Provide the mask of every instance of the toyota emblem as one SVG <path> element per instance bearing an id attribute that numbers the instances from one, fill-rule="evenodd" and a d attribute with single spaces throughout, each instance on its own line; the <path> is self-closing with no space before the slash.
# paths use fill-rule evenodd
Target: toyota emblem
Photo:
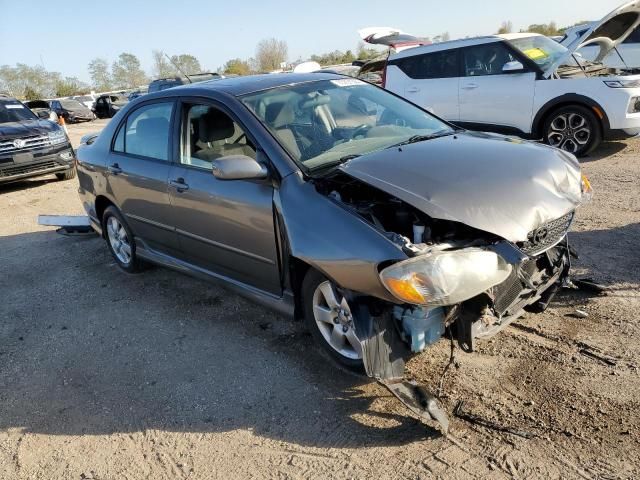
<path id="1" fill-rule="evenodd" d="M 536 230 L 533 235 L 533 240 L 535 244 L 539 244 L 544 242 L 548 237 L 549 236 L 549 232 L 547 228 L 542 227 Z"/>

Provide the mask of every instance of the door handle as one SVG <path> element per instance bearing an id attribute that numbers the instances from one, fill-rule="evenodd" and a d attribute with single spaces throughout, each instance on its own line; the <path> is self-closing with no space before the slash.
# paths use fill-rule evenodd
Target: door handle
<path id="1" fill-rule="evenodd" d="M 406 93 L 416 93 L 420 91 L 420 88 L 413 86 L 415 87 L 408 87 L 406 91 L 408 92 Z"/>
<path id="2" fill-rule="evenodd" d="M 122 169 L 119 167 L 118 163 L 114 163 L 107 168 L 110 173 L 114 175 L 118 175 L 118 174 L 122 173 Z"/>
<path id="3" fill-rule="evenodd" d="M 177 190 L 177 192 L 181 193 L 189 189 L 189 187 L 187 183 L 186 185 L 184 178 L 180 177 L 178 179 L 172 180 L 169 181 L 169 185 Z"/>
<path id="4" fill-rule="evenodd" d="M 468 90 L 472 90 L 475 89 L 479 87 L 479 85 L 475 83 L 470 83 L 462 86 L 462 89 Z"/>

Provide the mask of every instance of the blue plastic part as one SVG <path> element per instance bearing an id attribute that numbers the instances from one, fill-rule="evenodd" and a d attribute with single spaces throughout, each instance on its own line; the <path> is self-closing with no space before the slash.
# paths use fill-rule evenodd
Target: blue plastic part
<path id="1" fill-rule="evenodd" d="M 412 352 L 417 353 L 424 351 L 426 347 L 435 343 L 444 335 L 445 329 L 445 313 L 443 307 L 437 307 L 429 309 L 418 307 L 407 308 L 401 307 L 394 307 L 395 317 L 401 320 L 404 332 L 409 337 L 411 345 Z"/>

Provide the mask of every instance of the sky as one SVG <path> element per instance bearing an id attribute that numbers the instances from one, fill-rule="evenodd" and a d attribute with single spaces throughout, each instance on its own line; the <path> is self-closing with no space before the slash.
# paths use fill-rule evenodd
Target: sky
<path id="1" fill-rule="evenodd" d="M 306 59 L 312 54 L 337 50 L 356 49 L 359 41 L 357 30 L 369 26 L 389 26 L 420 36 L 434 36 L 446 31 L 454 38 L 494 33 L 503 21 L 510 20 L 516 31 L 531 24 L 556 21 L 559 26 L 566 26 L 582 20 L 597 20 L 620 4 L 622 0 L 459 0 L 455 1 L 409 0 L 326 0 L 305 2 L 301 0 L 239 0 L 235 1 L 201 0 L 157 0 L 149 1 L 121 0 L 101 1 L 73 0 L 0 0 L 0 65 L 22 63 L 41 66 L 89 82 L 87 66 L 93 58 L 102 57 L 111 62 L 122 52 L 134 53 L 141 60 L 142 66 L 149 74 L 152 65 L 151 52 L 155 48 L 171 55 L 185 53 L 196 55 L 204 69 L 214 71 L 231 58 L 248 58 L 254 55 L 256 45 L 261 39 L 273 37 L 286 41 L 289 48 L 289 60 Z"/>

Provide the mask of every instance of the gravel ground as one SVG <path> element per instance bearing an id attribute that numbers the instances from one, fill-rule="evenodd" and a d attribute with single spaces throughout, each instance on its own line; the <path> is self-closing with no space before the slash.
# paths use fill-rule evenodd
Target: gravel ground
<path id="1" fill-rule="evenodd" d="M 606 297 L 565 290 L 544 314 L 526 316 L 471 354 L 455 351 L 455 364 L 444 384 L 443 400 L 450 413 L 461 398 L 465 410 L 495 424 L 528 432 L 530 439 L 452 418 L 451 439 L 416 421 L 385 390 L 364 378 L 342 371 L 316 349 L 300 323 L 291 322 L 218 288 L 158 267 L 132 277 L 118 270 L 101 239 L 62 236 L 36 223 L 38 214 L 82 214 L 76 180 L 60 182 L 48 177 L 0 187 L 0 319 L 0 479 L 10 479 L 341 478 L 640 478 L 640 346 L 639 290 L 640 276 L 640 140 L 607 144 L 583 163 L 597 193 L 592 203 L 580 210 L 571 239 L 581 256 L 575 265 L 576 274 L 592 277 L 611 286 Z M 414 376 L 435 387 L 449 358 L 449 342 L 443 341 L 408 364 Z M 73 141 L 104 124 L 98 121 L 69 128 Z M 572 316 L 576 309 L 587 311 L 587 319 Z"/>

